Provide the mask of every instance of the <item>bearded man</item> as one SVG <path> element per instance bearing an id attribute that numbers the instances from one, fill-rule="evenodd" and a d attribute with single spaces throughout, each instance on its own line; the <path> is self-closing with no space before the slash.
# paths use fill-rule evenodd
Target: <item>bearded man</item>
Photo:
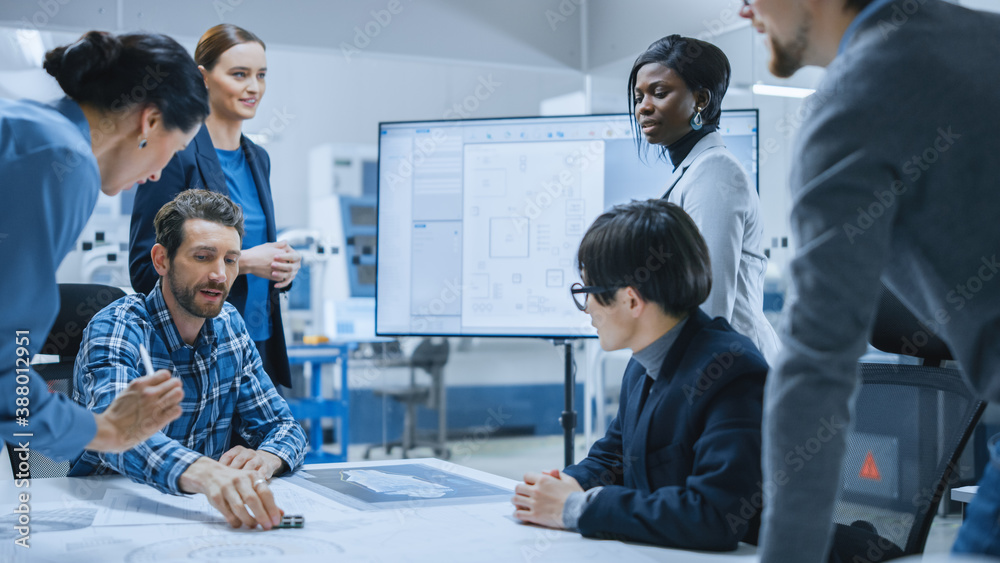
<path id="1" fill-rule="evenodd" d="M 149 295 L 131 294 L 111 304 L 96 315 L 86 329 L 74 372 L 74 400 L 100 413 L 129 382 L 143 374 L 140 347 L 148 348 L 154 369 L 167 369 L 184 383 L 183 415 L 150 439 L 119 455 L 86 451 L 72 463 L 70 476 L 119 473 L 170 494 L 203 493 L 234 528 L 243 525 L 268 529 L 279 523 L 282 515 L 266 482 L 273 476 L 300 467 L 307 444 L 304 433 L 262 368 L 260 357 L 240 315 L 225 299 L 236 277 L 244 228 L 242 210 L 226 196 L 205 190 L 186 190 L 162 207 L 155 218 L 156 242 L 150 253 L 160 279 Z M 234 431 L 251 447 L 231 446 Z"/>
<path id="2" fill-rule="evenodd" d="M 790 178 L 792 234 L 796 249 L 790 268 L 791 288 L 783 314 L 782 351 L 768 376 L 764 420 L 764 479 L 779 484 L 764 502 L 760 555 L 762 563 L 819 563 L 827 560 L 831 543 L 833 506 L 841 480 L 846 431 L 827 433 L 825 423 L 848 428 L 857 381 L 856 361 L 865 351 L 881 281 L 950 349 L 970 387 L 986 400 L 1000 402 L 1000 296 L 996 279 L 1000 222 L 996 221 L 1000 114 L 1000 89 L 996 88 L 1000 67 L 1000 15 L 982 13 L 938 0 L 746 0 L 742 13 L 767 40 L 772 74 L 785 78 L 805 66 L 826 67 L 826 74 L 813 95 L 804 102 L 807 111 L 794 146 Z M 992 457 L 953 550 L 957 553 L 1000 554 L 1000 440 L 991 446 Z M 821 450 L 803 460 L 796 452 L 825 434 Z"/>

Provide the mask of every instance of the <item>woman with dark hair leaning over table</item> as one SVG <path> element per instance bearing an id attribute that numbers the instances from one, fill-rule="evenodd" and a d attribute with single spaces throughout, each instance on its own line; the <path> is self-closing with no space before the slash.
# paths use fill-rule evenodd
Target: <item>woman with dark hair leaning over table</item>
<path id="1" fill-rule="evenodd" d="M 159 183 L 138 189 L 134 203 L 130 232 L 129 267 L 133 289 L 148 294 L 159 279 L 149 258 L 154 241 L 153 219 L 160 208 L 183 190 L 201 188 L 227 195 L 243 209 L 246 233 L 239 262 L 239 276 L 234 283 L 228 299 L 243 316 L 251 338 L 255 341 L 266 372 L 274 383 L 290 387 L 291 380 L 279 303 L 279 293 L 288 289 L 300 267 L 301 256 L 284 241 L 276 241 L 275 215 L 269 181 L 270 161 L 267 152 L 242 134 L 243 122 L 255 116 L 265 91 L 267 67 L 264 42 L 253 33 L 231 24 L 219 24 L 205 32 L 197 45 L 194 57 L 208 90 L 211 110 L 204 127 L 186 150 L 178 154 L 164 170 Z"/>
<path id="2" fill-rule="evenodd" d="M 43 453 L 56 461 L 74 458 L 85 449 L 103 452 L 122 452 L 145 440 L 181 414 L 182 385 L 165 370 L 133 380 L 103 412 L 95 414 L 58 393 L 50 393 L 44 381 L 27 366 L 43 345 L 60 308 L 56 271 L 65 255 L 73 248 L 101 194 L 114 195 L 137 184 L 156 180 L 171 157 L 191 141 L 209 111 L 207 96 L 194 61 L 178 43 L 164 35 L 136 33 L 117 35 L 91 30 L 74 43 L 47 52 L 43 68 L 54 77 L 67 96 L 51 104 L 23 101 L 0 100 L 0 176 L 3 180 L 0 213 L 0 262 L 15 269 L 0 278 L 0 334 L 0 439 Z"/>
<path id="3" fill-rule="evenodd" d="M 774 361 L 779 347 L 776 333 L 763 313 L 763 287 L 767 261 L 762 249 L 762 231 L 759 214 L 759 198 L 742 166 L 727 148 L 718 131 L 722 101 L 730 82 L 730 64 L 724 53 L 712 43 L 671 34 L 655 42 L 636 59 L 629 76 L 628 87 L 638 146 L 644 150 L 643 141 L 658 147 L 659 157 L 670 161 L 674 167 L 674 175 L 667 185 L 663 198 L 682 207 L 696 223 L 709 248 L 713 281 L 712 291 L 702 308 L 711 317 L 723 317 L 740 333 L 751 339 L 770 364 Z"/>

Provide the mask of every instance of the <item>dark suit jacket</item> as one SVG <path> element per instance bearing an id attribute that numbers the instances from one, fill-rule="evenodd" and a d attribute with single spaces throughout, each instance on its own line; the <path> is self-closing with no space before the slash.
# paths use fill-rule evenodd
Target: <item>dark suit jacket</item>
<path id="1" fill-rule="evenodd" d="M 152 265 L 150 252 L 155 242 L 154 218 L 161 207 L 182 191 L 188 189 L 206 189 L 229 196 L 226 180 L 207 128 L 203 126 L 188 147 L 176 155 L 163 170 L 159 181 L 142 185 L 137 188 L 130 227 L 129 269 L 132 285 L 135 291 L 146 294 L 152 290 L 159 277 Z M 264 368 L 274 383 L 290 387 L 290 374 L 279 304 L 279 292 L 272 281 L 269 285 L 270 313 L 272 336 L 260 347 L 265 363 Z M 273 205 L 269 183 L 270 161 L 265 150 L 242 135 L 241 144 L 250 168 L 266 218 L 267 241 L 277 241 Z M 234 281 L 227 300 L 243 315 L 245 310 L 248 289 L 246 275 L 241 275 Z"/>
<path id="2" fill-rule="evenodd" d="M 619 411 L 604 437 L 595 443 L 586 459 L 564 470 L 586 489 L 604 485 L 604 489 L 590 502 L 577 524 L 584 536 L 632 540 L 688 549 L 733 550 L 740 540 L 755 543 L 759 527 L 761 475 L 761 426 L 763 391 L 768 366 L 750 340 L 734 331 L 723 318 L 711 319 L 700 310 L 688 320 L 668 354 L 640 414 L 639 399 L 647 371 L 634 359 L 628 364 L 622 384 Z"/>

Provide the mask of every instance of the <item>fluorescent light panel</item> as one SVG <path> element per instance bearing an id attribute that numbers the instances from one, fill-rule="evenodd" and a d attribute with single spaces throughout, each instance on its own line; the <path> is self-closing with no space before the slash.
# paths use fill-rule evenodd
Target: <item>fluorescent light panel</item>
<path id="1" fill-rule="evenodd" d="M 804 98 L 814 93 L 815 89 L 759 84 L 754 84 L 752 88 L 753 94 L 772 96 L 799 98 Z"/>

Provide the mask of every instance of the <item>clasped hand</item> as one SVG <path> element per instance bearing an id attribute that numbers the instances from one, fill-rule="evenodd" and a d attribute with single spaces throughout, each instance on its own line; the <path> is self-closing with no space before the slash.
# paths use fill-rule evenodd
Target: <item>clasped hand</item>
<path id="1" fill-rule="evenodd" d="M 239 274 L 252 274 L 275 282 L 275 288 L 280 289 L 288 286 L 294 279 L 301 266 L 301 255 L 296 251 L 285 241 L 280 241 L 262 244 L 242 251 L 239 260 Z"/>
<path id="2" fill-rule="evenodd" d="M 556 470 L 540 473 L 528 473 L 524 475 L 524 482 L 515 486 L 515 496 L 510 500 L 516 509 L 513 515 L 519 520 L 552 528 L 565 528 L 562 517 L 564 505 L 570 494 L 574 492 L 583 492 L 583 489 L 574 478 Z"/>

